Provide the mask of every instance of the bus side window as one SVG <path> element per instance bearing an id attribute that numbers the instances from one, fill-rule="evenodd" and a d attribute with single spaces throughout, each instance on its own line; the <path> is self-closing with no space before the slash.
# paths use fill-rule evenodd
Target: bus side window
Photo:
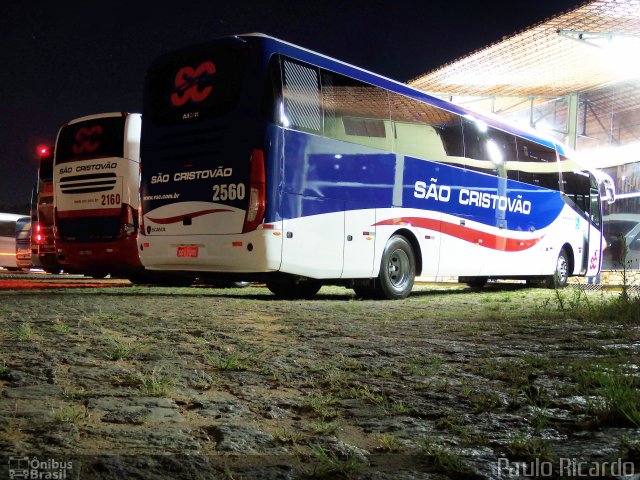
<path id="1" fill-rule="evenodd" d="M 488 126 L 483 122 L 464 118 L 463 122 L 465 162 L 465 166 L 468 170 L 472 170 L 504 177 L 506 174 L 507 165 L 512 162 L 517 158 L 515 138 L 513 135 Z"/>
<path id="2" fill-rule="evenodd" d="M 588 173 L 567 171 L 562 173 L 562 186 L 565 197 L 564 197 L 582 216 L 586 218 L 590 208 L 590 181 Z"/>
<path id="3" fill-rule="evenodd" d="M 324 135 L 328 137 L 388 151 L 392 151 L 392 131 L 390 123 L 389 100 L 387 91 L 382 89 L 336 73 L 322 70 L 322 89 L 324 120 Z"/>
<path id="4" fill-rule="evenodd" d="M 15 222 L 9 221 L 0 221 L 0 236 L 7 237 L 15 237 Z"/>
<path id="5" fill-rule="evenodd" d="M 557 159 L 555 150 L 528 140 L 521 138 L 517 138 L 517 162 L 512 165 L 509 172 L 509 178 L 536 186 L 555 190 L 559 190 L 559 175 Z"/>
<path id="6" fill-rule="evenodd" d="M 391 112 L 395 137 L 394 152 L 415 157 L 439 162 L 463 164 L 463 141 L 460 117 L 454 114 L 430 105 L 391 92 L 390 96 Z"/>
<path id="7" fill-rule="evenodd" d="M 293 129 L 322 134 L 322 119 L 319 70 L 315 67 L 308 66 L 289 59 L 283 59 L 282 63 L 283 69 L 283 83 L 284 111 L 281 119 L 283 126 Z"/>
<path id="8" fill-rule="evenodd" d="M 270 60 L 268 71 L 268 78 L 269 80 L 265 86 L 262 109 L 265 118 L 271 122 L 282 125 L 282 115 L 284 115 L 284 107 L 282 95 L 281 60 L 280 55 L 274 55 Z"/>

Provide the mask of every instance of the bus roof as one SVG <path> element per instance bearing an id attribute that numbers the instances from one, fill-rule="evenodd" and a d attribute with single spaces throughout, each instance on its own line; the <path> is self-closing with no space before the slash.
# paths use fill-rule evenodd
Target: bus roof
<path id="1" fill-rule="evenodd" d="M 184 47 L 164 54 L 157 58 L 154 64 L 161 62 L 176 55 L 194 48 L 207 46 L 221 39 L 234 39 L 258 42 L 262 45 L 267 55 L 282 54 L 353 78 L 429 104 L 455 114 L 475 120 L 479 120 L 494 128 L 516 135 L 557 150 L 561 154 L 565 154 L 565 150 L 561 144 L 552 139 L 546 137 L 539 132 L 525 127 L 517 127 L 491 114 L 479 113 L 469 110 L 450 102 L 440 99 L 408 85 L 323 54 L 259 32 L 232 35 L 197 44 Z"/>
<path id="2" fill-rule="evenodd" d="M 475 112 L 428 94 L 411 86 L 323 54 L 308 49 L 258 32 L 236 35 L 237 38 L 258 38 L 263 39 L 264 43 L 269 46 L 273 53 L 280 53 L 291 56 L 328 69 L 386 89 L 433 105 L 464 117 L 470 117 L 476 120 L 480 120 L 488 125 L 503 131 L 513 134 L 558 150 L 560 154 L 565 154 L 564 148 L 557 142 L 542 135 L 537 131 L 513 125 L 494 115 Z"/>
<path id="3" fill-rule="evenodd" d="M 20 214 L 6 213 L 0 213 L 0 220 L 5 221 L 17 221 L 23 218 L 25 218 L 30 219 L 29 215 Z"/>
<path id="4" fill-rule="evenodd" d="M 102 118 L 125 117 L 134 114 L 129 112 L 109 112 L 111 113 L 94 114 L 76 118 L 65 123 L 62 127 L 69 125 L 81 122 Z"/>

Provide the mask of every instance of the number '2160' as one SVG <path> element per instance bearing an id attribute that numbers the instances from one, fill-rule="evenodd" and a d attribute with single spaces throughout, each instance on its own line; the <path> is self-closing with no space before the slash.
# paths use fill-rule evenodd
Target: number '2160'
<path id="1" fill-rule="evenodd" d="M 101 205 L 105 206 L 106 205 L 119 205 L 121 202 L 121 195 L 119 194 L 104 194 L 106 195 L 101 195 Z"/>

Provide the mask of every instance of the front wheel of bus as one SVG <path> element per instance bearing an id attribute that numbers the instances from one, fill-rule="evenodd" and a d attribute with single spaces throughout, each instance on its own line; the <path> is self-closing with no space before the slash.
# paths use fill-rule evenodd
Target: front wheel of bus
<path id="1" fill-rule="evenodd" d="M 569 261 L 568 256 L 565 250 L 566 249 L 562 249 L 558 257 L 554 274 L 547 277 L 546 282 L 546 286 L 549 288 L 563 288 L 567 286 L 569 274 Z"/>
<path id="2" fill-rule="evenodd" d="M 389 299 L 403 299 L 409 296 L 414 284 L 416 268 L 415 265 L 415 255 L 412 247 L 408 241 L 402 236 L 392 236 L 388 242 L 383 253 L 380 271 L 377 283 L 377 288 L 380 298 Z"/>
<path id="3" fill-rule="evenodd" d="M 312 280 L 306 280 L 308 281 L 296 282 L 298 283 L 290 282 L 283 283 L 281 282 L 267 282 L 266 285 L 269 290 L 276 296 L 283 299 L 308 299 L 314 296 L 319 291 L 322 286 L 320 282 Z"/>

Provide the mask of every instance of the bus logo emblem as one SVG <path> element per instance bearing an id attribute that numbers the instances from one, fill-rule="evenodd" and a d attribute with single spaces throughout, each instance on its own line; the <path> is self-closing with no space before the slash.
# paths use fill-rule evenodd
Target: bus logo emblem
<path id="1" fill-rule="evenodd" d="M 189 101 L 196 103 L 201 102 L 207 98 L 212 90 L 212 85 L 205 86 L 216 72 L 215 64 L 209 61 L 205 61 L 194 70 L 191 66 L 185 66 L 178 71 L 175 78 L 175 89 L 171 96 L 171 104 L 176 107 L 185 105 Z"/>
<path id="2" fill-rule="evenodd" d="M 93 153 L 100 147 L 100 143 L 96 138 L 103 134 L 103 128 L 99 124 L 92 127 L 81 127 L 76 133 L 75 137 L 75 142 L 72 146 L 73 153 L 77 155 L 84 153 Z"/>

